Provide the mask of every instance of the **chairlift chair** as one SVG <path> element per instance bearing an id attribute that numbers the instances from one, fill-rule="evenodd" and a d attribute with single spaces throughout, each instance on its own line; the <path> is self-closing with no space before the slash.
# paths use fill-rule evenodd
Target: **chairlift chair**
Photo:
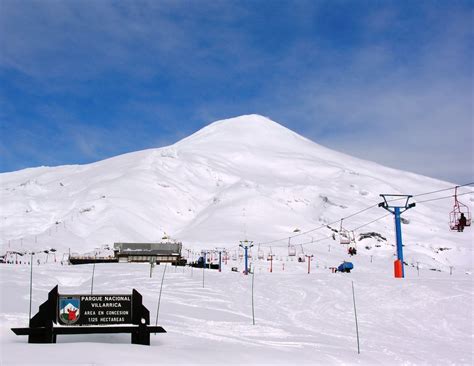
<path id="1" fill-rule="evenodd" d="M 348 254 L 352 255 L 356 255 L 357 253 L 357 245 L 354 231 L 351 231 L 347 233 L 349 233 L 350 241 L 350 246 L 348 246 Z"/>
<path id="2" fill-rule="evenodd" d="M 344 229 L 342 225 L 343 219 L 341 219 L 340 229 L 339 232 L 340 244 L 345 245 L 347 245 L 351 243 L 351 238 L 350 233 L 348 230 Z"/>
<path id="3" fill-rule="evenodd" d="M 303 263 L 301 262 L 305 262 L 305 255 L 303 245 L 300 245 L 301 248 L 299 253 L 298 256 L 298 262 Z"/>
<path id="4" fill-rule="evenodd" d="M 268 255 L 267 256 L 267 261 L 272 261 L 273 257 L 272 251 L 270 246 L 270 251 Z"/>
<path id="5" fill-rule="evenodd" d="M 290 244 L 290 242 L 291 238 L 289 236 L 288 241 L 288 256 L 296 256 L 296 251 L 295 247 Z"/>
<path id="6" fill-rule="evenodd" d="M 260 259 L 264 259 L 264 254 L 263 250 L 260 249 L 260 245 L 258 248 L 258 253 L 257 253 L 259 261 Z"/>
<path id="7" fill-rule="evenodd" d="M 456 185 L 455 190 L 455 196 L 454 194 L 455 201 L 453 209 L 450 213 L 450 229 L 456 232 L 459 228 L 459 219 L 463 213 L 466 218 L 466 222 L 465 227 L 471 226 L 471 214 L 469 209 L 468 206 L 459 201 L 457 197 L 457 189 L 458 187 Z"/>

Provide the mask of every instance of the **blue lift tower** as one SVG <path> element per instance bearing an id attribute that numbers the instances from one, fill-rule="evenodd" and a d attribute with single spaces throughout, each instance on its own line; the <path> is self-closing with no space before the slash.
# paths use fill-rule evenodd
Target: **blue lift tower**
<path id="1" fill-rule="evenodd" d="M 245 269 L 244 274 L 247 275 L 248 273 L 248 249 L 252 247 L 253 247 L 253 241 L 244 240 L 244 241 L 239 242 L 242 244 L 238 245 L 243 248 L 245 252 Z M 246 244 L 243 244 L 244 243 Z"/>
<path id="2" fill-rule="evenodd" d="M 394 263 L 394 276 L 397 278 L 404 278 L 403 246 L 402 242 L 401 219 L 401 214 L 410 208 L 415 207 L 416 203 L 409 203 L 409 199 L 412 198 L 412 195 L 386 194 L 379 194 L 384 200 L 384 202 L 379 203 L 378 207 L 382 207 L 394 215 L 395 221 L 396 238 L 397 246 L 397 259 Z M 391 204 L 396 201 L 400 202 L 401 201 L 405 203 L 403 205 L 397 204 Z"/>

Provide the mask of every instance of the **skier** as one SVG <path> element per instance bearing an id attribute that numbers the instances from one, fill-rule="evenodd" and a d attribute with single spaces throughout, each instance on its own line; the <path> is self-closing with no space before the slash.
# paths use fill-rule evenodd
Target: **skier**
<path id="1" fill-rule="evenodd" d="M 458 221 L 458 223 L 457 228 L 458 232 L 463 232 L 465 225 L 466 227 L 467 221 L 467 220 L 463 213 L 461 213 L 461 215 Z"/>

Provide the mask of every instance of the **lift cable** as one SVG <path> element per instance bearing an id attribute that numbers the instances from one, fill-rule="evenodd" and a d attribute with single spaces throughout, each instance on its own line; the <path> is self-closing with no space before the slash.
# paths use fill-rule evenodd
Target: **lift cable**
<path id="1" fill-rule="evenodd" d="M 413 195 L 413 197 L 417 197 L 427 195 L 432 194 L 449 190 L 453 189 L 457 187 L 462 187 L 467 186 L 474 185 L 474 182 L 470 182 L 462 185 L 456 185 L 458 186 L 448 188 L 435 191 L 423 193 L 415 195 Z"/>
<path id="2" fill-rule="evenodd" d="M 313 232 L 322 229 L 340 222 L 341 219 L 332 222 L 327 224 L 321 225 L 315 228 L 305 231 L 299 233 L 291 236 L 287 236 L 283 238 L 277 239 L 270 241 L 256 243 L 256 245 L 260 245 L 265 246 L 274 243 L 293 238 Z M 458 185 L 443 189 L 434 191 L 426 192 L 418 194 L 412 196 L 413 198 L 436 193 L 449 190 L 455 189 L 456 187 L 460 187 L 469 186 L 474 184 L 474 182 L 470 182 L 462 185 Z M 360 214 L 373 208 L 378 207 L 378 203 L 367 207 L 352 214 L 342 218 L 344 220 L 348 219 Z M 397 201 L 401 198 L 396 198 L 387 202 Z M 447 196 L 449 197 L 438 198 L 433 200 L 443 199 L 455 196 Z M 426 200 L 424 201 L 419 201 L 419 203 L 429 202 L 431 200 Z M 468 193 L 458 194 L 458 196 L 471 193 L 473 192 L 466 192 Z"/>
<path id="3" fill-rule="evenodd" d="M 351 230 L 354 231 L 355 231 L 363 227 L 368 226 L 368 225 L 380 220 L 390 215 L 391 215 L 391 213 L 387 213 L 389 214 L 386 214 L 380 217 L 365 224 L 359 226 Z"/>
<path id="4" fill-rule="evenodd" d="M 420 201 L 415 202 L 418 203 L 416 204 L 423 203 L 433 201 L 440 200 L 444 199 L 451 198 L 455 197 L 455 195 L 448 195 L 450 196 L 445 196 L 431 199 Z M 457 196 L 461 196 L 470 194 L 474 194 L 474 192 L 464 192 L 466 193 L 458 194 L 457 195 Z"/>

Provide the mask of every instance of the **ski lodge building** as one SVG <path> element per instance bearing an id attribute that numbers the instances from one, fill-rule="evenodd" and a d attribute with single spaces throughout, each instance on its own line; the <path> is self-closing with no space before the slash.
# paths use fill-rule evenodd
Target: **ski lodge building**
<path id="1" fill-rule="evenodd" d="M 115 256 L 118 260 L 119 263 L 128 262 L 143 262 L 167 263 L 178 264 L 182 262 L 181 256 L 182 244 L 181 242 L 161 242 L 157 243 L 114 243 L 114 250 Z"/>

